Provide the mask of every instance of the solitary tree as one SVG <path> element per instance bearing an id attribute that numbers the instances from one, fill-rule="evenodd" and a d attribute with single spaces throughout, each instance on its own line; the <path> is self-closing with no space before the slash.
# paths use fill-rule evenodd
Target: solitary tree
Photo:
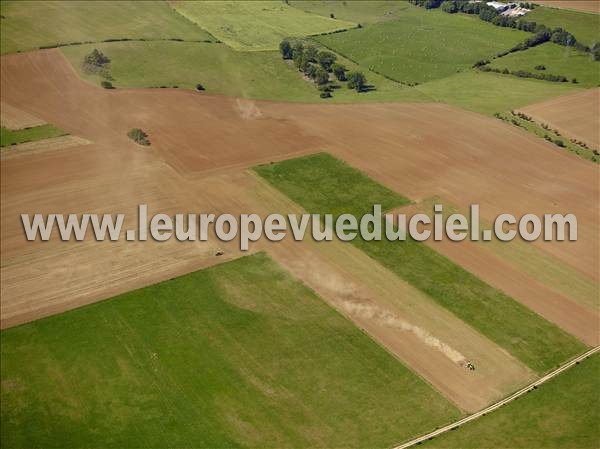
<path id="1" fill-rule="evenodd" d="M 363 73 L 359 72 L 351 72 L 347 74 L 348 82 L 348 88 L 354 89 L 358 92 L 361 92 L 364 88 L 367 80 Z"/>
<path id="2" fill-rule="evenodd" d="M 290 40 L 285 39 L 280 42 L 279 48 L 282 55 L 283 59 L 291 59 L 292 57 L 292 47 L 289 41 Z"/>
<path id="3" fill-rule="evenodd" d="M 317 56 L 317 60 L 323 69 L 330 71 L 331 69 L 332 64 L 335 63 L 336 59 L 336 55 L 328 51 L 320 51 Z"/>
<path id="4" fill-rule="evenodd" d="M 110 59 L 97 49 L 93 49 L 91 53 L 85 56 L 84 60 L 84 64 L 93 66 L 100 67 L 110 62 Z"/>

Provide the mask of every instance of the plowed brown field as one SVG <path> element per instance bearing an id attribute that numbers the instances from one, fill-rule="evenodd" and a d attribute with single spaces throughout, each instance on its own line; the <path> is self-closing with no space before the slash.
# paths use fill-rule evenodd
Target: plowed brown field
<path id="1" fill-rule="evenodd" d="M 35 154 L 1 161 L 2 328 L 192 271 L 239 254 L 235 242 L 224 244 L 213 239 L 205 243 L 153 242 L 25 242 L 20 213 L 127 213 L 126 228 L 135 222 L 137 204 L 148 203 L 150 213 L 265 213 L 294 206 L 243 169 L 257 164 L 325 149 L 363 170 L 383 184 L 416 200 L 438 194 L 462 209 L 475 202 L 481 204 L 483 217 L 491 221 L 498 212 L 522 213 L 574 212 L 579 219 L 579 243 L 539 244 L 539 248 L 598 282 L 598 168 L 500 121 L 439 104 L 306 105 L 248 101 L 174 89 L 102 90 L 80 80 L 59 51 L 49 50 L 1 57 L 1 99 L 92 143 L 82 146 Z M 275 244 L 260 243 L 254 249 L 264 249 L 465 410 L 474 410 L 530 379 L 532 373 L 502 350 L 348 244 L 316 245 L 310 242 Z M 428 334 L 468 358 L 484 361 L 474 376 L 427 342 Z M 153 146 L 143 149 L 128 139 L 126 132 L 137 126 L 147 131 Z M 502 277 L 496 281 L 498 287 L 523 280 Z M 543 297 L 533 297 L 531 308 L 542 307 Z M 409 325 L 389 325 L 389 316 Z M 217 247 L 226 249 L 225 256 L 215 257 Z M 341 283 L 352 290 L 336 288 Z"/>
<path id="2" fill-rule="evenodd" d="M 600 1 L 596 0 L 540 0 L 535 2 L 542 5 L 551 7 L 569 9 L 582 11 L 587 12 L 600 13 Z"/>
<path id="3" fill-rule="evenodd" d="M 526 114 L 531 116 L 540 123 L 546 123 L 552 128 L 557 129 L 566 136 L 583 141 L 593 148 L 600 149 L 600 88 L 597 88 L 578 93 L 557 98 L 543 102 L 534 104 L 520 109 Z"/>

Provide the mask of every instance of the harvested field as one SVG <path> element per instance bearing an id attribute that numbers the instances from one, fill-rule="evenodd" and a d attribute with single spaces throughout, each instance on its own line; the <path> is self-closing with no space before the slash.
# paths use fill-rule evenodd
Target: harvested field
<path id="1" fill-rule="evenodd" d="M 0 102 L 0 125 L 11 130 L 16 130 L 44 125 L 46 122 L 30 114 L 12 106 L 9 104 L 4 102 Z"/>
<path id="2" fill-rule="evenodd" d="M 538 245 L 597 283 L 598 203 L 597 168 L 501 122 L 440 104 L 308 105 L 242 100 L 173 89 L 149 90 L 118 89 L 108 92 L 81 81 L 58 50 L 2 56 L 2 100 L 51 122 L 70 133 L 94 142 L 82 150 L 75 148 L 1 161 L 2 221 L 2 328 L 37 318 L 195 270 L 222 260 L 214 256 L 215 245 L 225 248 L 225 257 L 237 257 L 236 243 L 162 243 L 88 242 L 63 244 L 56 241 L 25 243 L 18 214 L 38 212 L 124 212 L 133 223 L 137 204 L 146 203 L 153 212 L 237 213 L 254 211 L 255 204 L 271 205 L 272 197 L 252 188 L 239 178 L 242 168 L 326 149 L 364 171 L 383 184 L 414 199 L 438 195 L 463 208 L 474 202 L 481 203 L 483 217 L 490 220 L 498 213 L 548 212 L 568 210 L 577 214 L 580 225 L 580 243 Z M 507 360 L 495 379 L 491 365 L 484 381 L 470 379 L 440 352 L 418 341 L 415 333 L 363 324 L 365 329 L 412 367 L 465 409 L 471 409 L 513 387 L 507 379 L 527 379 L 527 370 Z M 399 281 L 382 274 L 390 286 L 378 286 L 368 280 L 354 281 L 359 292 L 374 291 L 369 300 L 386 298 L 395 304 L 390 312 L 423 329 L 441 329 L 435 336 L 462 354 L 488 360 L 469 341 L 483 341 L 467 326 L 454 331 L 442 324 L 447 315 L 410 314 L 410 305 L 423 302 L 408 290 L 398 299 Z M 323 245 L 316 245 L 316 257 L 339 262 L 357 261 L 342 279 L 356 278 L 364 259 L 321 253 Z M 149 133 L 153 146 L 141 150 L 125 136 L 129 129 L 140 126 Z M 292 257 L 278 256 L 273 257 L 301 278 Z M 402 340 L 415 342 L 416 351 Z"/>
<path id="3" fill-rule="evenodd" d="M 544 123 L 558 130 L 566 136 L 583 141 L 593 148 L 600 149 L 600 88 L 587 90 L 587 91 L 565 96 L 521 108 L 520 111 L 531 116 L 540 123 Z"/>
<path id="4" fill-rule="evenodd" d="M 579 11 L 586 12 L 600 13 L 600 3 L 596 0 L 542 0 L 534 2 L 549 7 L 564 9 L 570 9 Z"/>
<path id="5" fill-rule="evenodd" d="M 0 159 L 7 159 L 51 151 L 55 151 L 73 147 L 80 147 L 91 142 L 75 136 L 67 135 L 61 136 L 35 141 L 4 147 L 0 150 Z"/>

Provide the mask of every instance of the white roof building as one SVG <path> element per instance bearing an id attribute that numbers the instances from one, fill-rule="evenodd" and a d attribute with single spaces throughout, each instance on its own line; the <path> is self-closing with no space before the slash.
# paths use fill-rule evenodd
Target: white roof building
<path id="1" fill-rule="evenodd" d="M 489 6 L 493 7 L 497 11 L 502 12 L 509 8 L 509 4 L 493 1 L 485 3 Z"/>

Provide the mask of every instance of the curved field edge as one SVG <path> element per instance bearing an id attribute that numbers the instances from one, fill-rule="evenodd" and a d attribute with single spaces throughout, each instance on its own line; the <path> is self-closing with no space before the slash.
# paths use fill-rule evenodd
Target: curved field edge
<path id="1" fill-rule="evenodd" d="M 384 447 L 460 417 L 459 410 L 323 301 L 317 295 L 280 268 L 262 252 L 54 316 L 2 331 L 1 347 L 2 363 L 2 447 L 56 447 L 68 440 L 72 447 L 130 447 L 142 444 L 147 447 L 263 447 L 267 446 Z"/>
<path id="2" fill-rule="evenodd" d="M 423 444 L 424 448 L 458 448 L 485 449 L 513 447 L 564 448 L 594 448 L 600 440 L 600 409 L 597 402 L 600 394 L 600 354 L 595 354 L 529 393 L 525 396 L 504 406 L 490 414 L 473 421 Z"/>
<path id="3" fill-rule="evenodd" d="M 91 41 L 96 42 L 108 39 L 179 39 L 195 41 L 215 40 L 211 36 L 195 24 L 181 16 L 171 9 L 166 2 L 150 1 L 96 1 L 92 2 L 50 1 L 43 2 L 31 1 L 2 1 L 0 8 L 3 17 L 0 23 L 2 38 L 0 42 L 0 50 L 2 54 L 20 51 L 34 50 L 42 47 L 64 45 Z"/>
<path id="4" fill-rule="evenodd" d="M 359 237 L 350 242 L 421 291 L 510 353 L 537 373 L 546 372 L 572 356 L 583 352 L 585 346 L 576 339 L 506 295 L 490 286 L 425 245 L 410 239 L 402 242 L 380 241 L 366 241 Z M 255 167 L 256 172 L 275 187 L 310 213 L 333 214 L 351 213 L 360 220 L 360 215 L 371 212 L 374 204 L 381 204 L 384 211 L 407 204 L 407 200 L 377 183 L 364 174 L 326 153 L 313 155 Z"/>

